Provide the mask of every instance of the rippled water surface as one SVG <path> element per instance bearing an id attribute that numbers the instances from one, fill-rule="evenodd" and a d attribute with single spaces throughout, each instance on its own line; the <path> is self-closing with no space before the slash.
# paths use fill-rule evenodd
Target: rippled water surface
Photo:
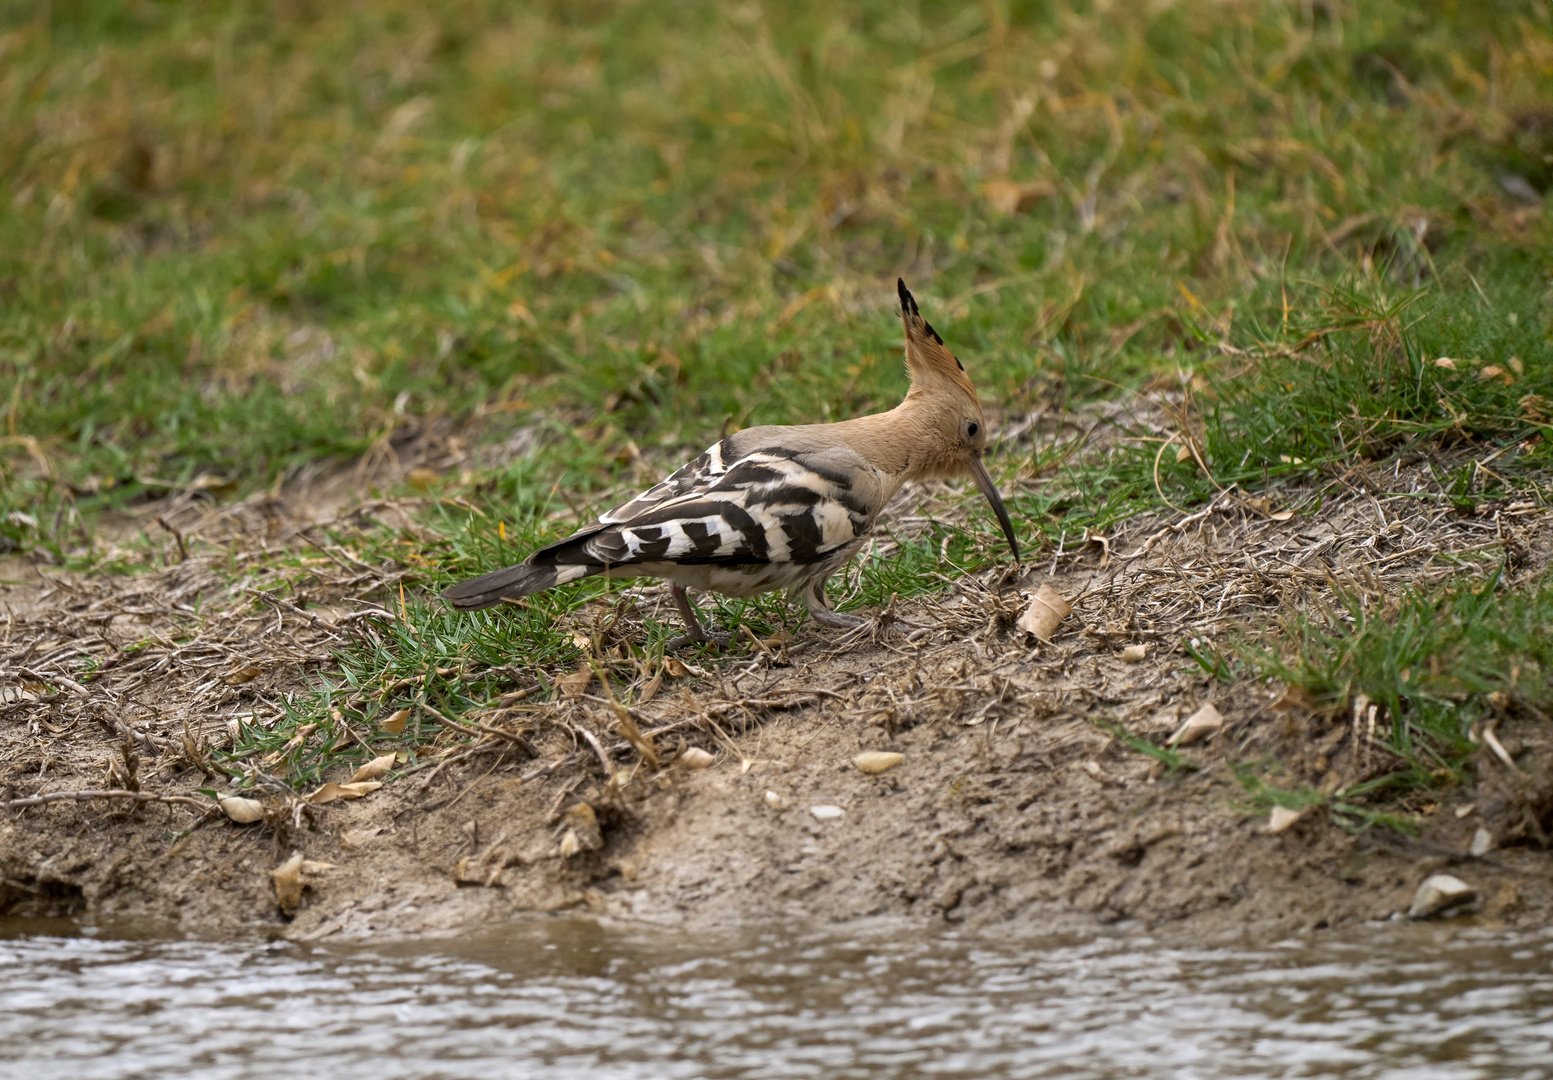
<path id="1" fill-rule="evenodd" d="M 544 921 L 454 942 L 352 950 L 134 940 L 38 933 L 38 924 L 0 921 L 0 1076 L 25 1078 L 304 1077 L 365 1078 L 670 1077 L 1371 1077 L 1395 1080 L 1553 1076 L 1553 933 L 1514 934 L 1432 927 L 1388 928 L 1338 941 L 1290 942 L 1259 948 L 1182 947 L 1136 936 L 1016 944 L 927 934 L 780 932 L 698 940 L 606 929 L 585 921 Z"/>

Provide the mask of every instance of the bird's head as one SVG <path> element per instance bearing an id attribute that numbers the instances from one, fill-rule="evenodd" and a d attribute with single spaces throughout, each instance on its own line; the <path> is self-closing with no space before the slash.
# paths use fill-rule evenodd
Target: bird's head
<path id="1" fill-rule="evenodd" d="M 1017 563 L 1020 554 L 1012 525 L 999 493 L 982 459 L 988 444 L 988 433 L 977 394 L 959 361 L 922 316 L 916 302 L 902 280 L 897 279 L 905 337 L 905 356 L 911 387 L 906 400 L 914 412 L 925 419 L 931 446 L 923 447 L 917 476 L 971 475 L 997 516 Z"/>

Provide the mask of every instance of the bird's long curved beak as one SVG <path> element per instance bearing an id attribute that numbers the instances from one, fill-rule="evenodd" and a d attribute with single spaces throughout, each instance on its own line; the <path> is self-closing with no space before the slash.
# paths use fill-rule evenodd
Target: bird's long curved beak
<path id="1" fill-rule="evenodd" d="M 1020 553 L 1012 524 L 997 488 L 980 457 L 972 453 L 969 459 L 969 467 L 977 485 L 989 502 L 998 520 L 1012 551 L 1016 564 L 1020 563 Z"/>

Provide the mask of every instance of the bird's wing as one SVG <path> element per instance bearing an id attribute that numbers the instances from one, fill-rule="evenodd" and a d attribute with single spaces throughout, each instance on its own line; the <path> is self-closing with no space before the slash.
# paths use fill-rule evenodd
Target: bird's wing
<path id="1" fill-rule="evenodd" d="M 628 501 L 604 513 L 598 520 L 598 524 L 609 525 L 630 522 L 666 502 L 711 489 L 727 474 L 728 466 L 724 457 L 725 451 L 737 460 L 736 455 L 732 454 L 729 440 L 725 439 L 716 444 L 657 484 Z"/>
<path id="2" fill-rule="evenodd" d="M 867 531 L 883 502 L 883 483 L 876 470 L 857 454 L 846 448 L 798 451 L 773 445 L 725 457 L 730 441 L 724 440 L 653 488 L 601 516 L 598 521 L 566 539 L 536 552 L 528 561 L 534 565 L 593 564 L 611 566 L 663 562 L 702 564 L 815 563 L 856 540 Z"/>

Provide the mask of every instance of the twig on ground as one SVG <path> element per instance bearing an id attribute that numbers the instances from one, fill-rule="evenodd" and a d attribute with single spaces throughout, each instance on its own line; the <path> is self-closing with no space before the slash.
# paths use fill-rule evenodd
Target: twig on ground
<path id="1" fill-rule="evenodd" d="M 83 789 L 85 790 L 58 791 L 8 800 L 5 805 L 12 810 L 58 802 L 84 802 L 99 799 L 122 799 L 143 802 L 158 802 L 193 806 L 203 811 L 211 810 L 211 804 L 208 800 L 190 796 L 166 795 L 120 789 Z"/>
<path id="2" fill-rule="evenodd" d="M 582 725 L 568 725 L 575 732 L 579 734 L 590 744 L 602 765 L 607 777 L 613 778 L 615 774 L 615 769 L 610 758 L 595 735 Z"/>
<path id="3" fill-rule="evenodd" d="M 346 640 L 340 627 L 316 616 L 286 599 L 258 589 L 245 586 L 244 591 L 270 604 L 278 609 L 287 611 L 308 620 L 310 624 L 341 641 Z"/>
<path id="4" fill-rule="evenodd" d="M 89 691 L 83 686 L 63 674 L 53 675 L 45 675 L 27 667 L 19 667 L 18 670 L 20 674 L 37 682 L 46 684 L 51 682 L 65 687 L 75 693 L 85 696 L 89 696 Z"/>
<path id="5" fill-rule="evenodd" d="M 155 523 L 174 537 L 179 551 L 179 563 L 187 562 L 188 552 L 183 533 L 170 524 L 163 516 L 157 514 L 154 518 Z"/>
<path id="6" fill-rule="evenodd" d="M 423 701 L 419 705 L 435 719 L 451 729 L 476 738 L 486 735 L 503 739 L 521 747 L 533 757 L 539 757 L 538 749 L 523 735 L 503 729 L 483 724 L 476 721 L 468 724 L 453 720 Z"/>

